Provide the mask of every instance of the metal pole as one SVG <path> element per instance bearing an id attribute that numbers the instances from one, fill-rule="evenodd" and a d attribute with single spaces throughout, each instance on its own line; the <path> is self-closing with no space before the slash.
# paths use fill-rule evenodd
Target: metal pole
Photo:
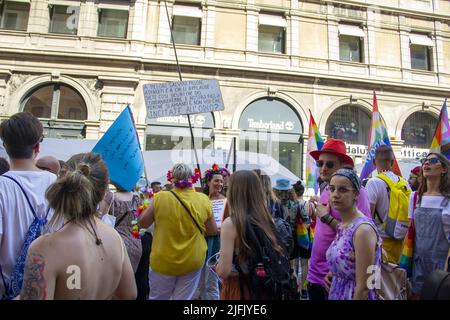
<path id="1" fill-rule="evenodd" d="M 181 70 L 177 54 L 176 46 L 173 35 L 172 25 L 169 14 L 166 0 L 164 0 L 165 7 L 171 36 L 172 45 L 174 50 L 179 77 L 180 81 L 183 81 L 181 73 Z M 200 182 L 203 189 L 203 187 L 202 175 L 198 157 L 197 151 L 195 147 L 195 141 L 193 133 L 193 129 L 191 123 L 190 115 L 188 113 L 187 118 L 191 136 L 191 146 L 194 151 L 195 158 L 198 170 L 199 170 L 200 174 Z"/>
<path id="2" fill-rule="evenodd" d="M 237 162 L 236 145 L 237 138 L 235 136 L 233 139 L 233 173 L 236 172 L 237 165 L 236 161 Z"/>

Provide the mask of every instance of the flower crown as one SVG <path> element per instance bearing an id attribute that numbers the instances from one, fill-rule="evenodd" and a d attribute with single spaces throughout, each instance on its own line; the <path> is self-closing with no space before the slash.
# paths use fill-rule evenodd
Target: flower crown
<path id="1" fill-rule="evenodd" d="M 191 188 L 200 178 L 200 171 L 198 168 L 194 168 L 194 174 L 189 178 L 175 181 L 175 179 L 172 174 L 171 170 L 168 171 L 167 176 L 167 181 L 168 181 L 176 186 L 175 187 L 183 189 L 187 188 Z"/>
<path id="2" fill-rule="evenodd" d="M 205 180 L 207 181 L 211 175 L 218 174 L 223 175 L 221 176 L 225 177 L 230 175 L 227 169 L 225 168 L 220 168 L 218 164 L 213 164 L 212 168 L 205 171 L 204 176 L 205 176 Z"/>

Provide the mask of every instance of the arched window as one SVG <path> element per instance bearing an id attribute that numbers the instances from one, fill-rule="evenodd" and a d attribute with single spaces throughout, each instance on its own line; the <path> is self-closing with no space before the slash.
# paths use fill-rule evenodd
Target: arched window
<path id="1" fill-rule="evenodd" d="M 302 137 L 303 129 L 303 125 L 298 115 L 292 106 L 281 100 L 270 98 L 263 98 L 252 102 L 245 108 L 239 120 L 239 129 L 241 129 L 239 150 L 244 151 L 255 152 L 261 154 L 266 154 L 271 156 L 288 169 L 298 177 L 302 177 L 303 141 Z"/>
<path id="2" fill-rule="evenodd" d="M 367 145 L 369 137 L 370 127 L 370 114 L 361 107 L 356 105 L 344 105 L 333 111 L 328 120 L 327 120 L 325 132 L 329 137 L 342 140 L 350 144 Z"/>
<path id="3" fill-rule="evenodd" d="M 53 83 L 41 86 L 30 92 L 22 101 L 22 110 L 30 112 L 42 120 L 44 128 L 44 133 L 47 137 L 66 138 L 76 138 L 85 137 L 84 122 L 87 118 L 87 107 L 81 95 L 72 88 L 66 85 L 58 83 Z"/>
<path id="4" fill-rule="evenodd" d="M 408 117 L 403 126 L 401 136 L 402 140 L 404 140 L 404 145 L 419 148 L 429 148 L 431 144 L 438 120 L 437 117 L 429 113 L 418 111 L 420 112 L 415 112 Z"/>

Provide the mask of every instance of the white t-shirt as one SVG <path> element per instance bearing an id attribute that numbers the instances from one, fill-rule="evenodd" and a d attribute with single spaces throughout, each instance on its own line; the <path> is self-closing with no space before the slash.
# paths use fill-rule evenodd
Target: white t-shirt
<path id="1" fill-rule="evenodd" d="M 444 199 L 444 196 L 431 196 L 423 195 L 421 201 L 421 207 L 426 208 L 441 208 L 441 204 Z M 443 215 L 442 220 L 443 224 L 444 232 L 448 241 L 450 242 L 450 200 L 447 205 L 443 208 L 442 215 Z M 414 218 L 414 214 L 413 210 L 414 206 L 414 193 L 412 193 L 410 197 L 408 216 L 410 220 Z"/>
<path id="2" fill-rule="evenodd" d="M 7 283 L 14 266 L 18 257 L 20 249 L 25 239 L 25 236 L 34 218 L 33 214 L 23 193 L 16 183 L 7 178 L 0 177 L 0 262 L 5 280 Z M 21 184 L 37 214 L 45 215 L 47 211 L 47 202 L 45 198 L 45 193 L 47 189 L 56 179 L 56 175 L 46 171 L 10 171 L 4 174 L 12 177 Z M 3 281 L 0 280 L 0 297 L 4 292 Z M 48 220 L 51 218 L 52 212 L 49 212 Z"/>
<path id="3" fill-rule="evenodd" d="M 375 204 L 376 211 L 379 215 L 383 221 L 386 221 L 388 215 L 389 205 L 390 205 L 389 196 L 387 189 L 387 184 L 379 178 L 375 177 L 370 179 L 369 179 L 365 187 L 367 191 L 370 204 L 372 205 Z M 375 223 L 382 237 L 388 237 L 381 228 L 382 224 L 379 218 L 375 214 L 374 219 Z M 388 172 L 384 172 L 392 181 L 397 182 L 401 179 L 391 171 L 386 171 Z"/>

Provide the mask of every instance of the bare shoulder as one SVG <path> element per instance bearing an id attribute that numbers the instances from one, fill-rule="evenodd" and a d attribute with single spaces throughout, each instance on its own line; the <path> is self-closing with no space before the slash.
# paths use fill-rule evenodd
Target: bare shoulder
<path id="1" fill-rule="evenodd" d="M 235 232 L 236 230 L 235 226 L 231 218 L 232 217 L 227 217 L 222 223 L 221 228 L 222 232 L 225 228 L 225 230 L 231 232 Z"/>
<path id="2" fill-rule="evenodd" d="M 356 240 L 369 241 L 376 240 L 377 236 L 376 231 L 375 231 L 373 226 L 372 226 L 368 223 L 363 223 L 359 225 L 355 231 L 354 238 Z"/>

